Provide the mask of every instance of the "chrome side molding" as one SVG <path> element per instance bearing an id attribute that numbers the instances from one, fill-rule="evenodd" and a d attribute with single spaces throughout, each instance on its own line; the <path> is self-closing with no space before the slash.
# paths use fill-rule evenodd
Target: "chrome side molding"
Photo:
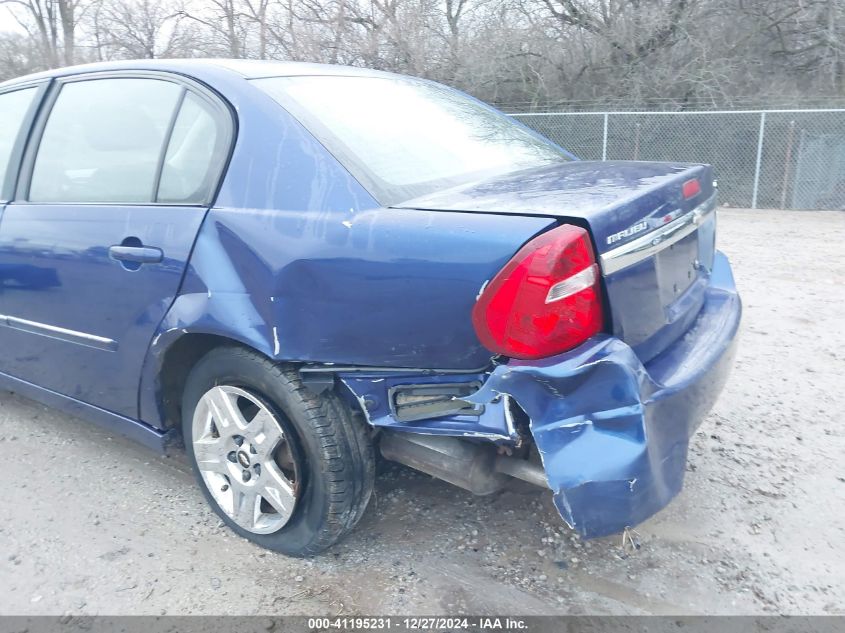
<path id="1" fill-rule="evenodd" d="M 707 200 L 686 214 L 653 231 L 645 234 L 623 245 L 606 252 L 600 256 L 601 267 L 604 274 L 609 275 L 646 259 L 675 243 L 697 230 L 698 226 L 715 211 L 717 198 L 715 194 Z"/>
<path id="2" fill-rule="evenodd" d="M 0 326 L 3 326 L 25 332 L 44 336 L 107 351 L 117 351 L 118 343 L 111 339 L 42 323 L 0 314 Z"/>

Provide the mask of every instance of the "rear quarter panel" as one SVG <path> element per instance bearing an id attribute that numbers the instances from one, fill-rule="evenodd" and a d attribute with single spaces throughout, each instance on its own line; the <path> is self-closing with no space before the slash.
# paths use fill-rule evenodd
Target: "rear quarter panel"
<path id="1" fill-rule="evenodd" d="M 251 342 L 264 341 L 263 349 L 278 359 L 378 366 L 469 369 L 486 366 L 491 354 L 476 339 L 470 317 L 473 304 L 482 284 L 495 274 L 522 244 L 551 223 L 545 219 L 383 209 L 323 214 L 311 210 L 303 211 L 213 209 L 199 237 L 180 301 L 193 304 L 199 296 L 206 319 L 249 335 Z"/>
<path id="2" fill-rule="evenodd" d="M 240 209 L 212 209 L 198 237 L 182 289 L 155 336 L 149 353 L 141 400 L 142 419 L 163 429 L 165 422 L 156 394 L 160 388 L 157 377 L 167 348 L 184 335 L 192 333 L 214 334 L 239 341 L 278 361 L 305 361 L 349 365 L 473 370 L 488 365 L 492 354 L 481 346 L 471 324 L 471 310 L 481 286 L 499 270 L 524 242 L 554 223 L 549 219 L 386 209 L 346 212 Z"/>

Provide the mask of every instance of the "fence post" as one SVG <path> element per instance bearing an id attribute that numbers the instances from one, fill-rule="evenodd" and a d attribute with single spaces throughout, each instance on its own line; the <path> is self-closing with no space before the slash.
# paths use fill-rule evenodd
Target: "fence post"
<path id="1" fill-rule="evenodd" d="M 751 208 L 756 209 L 757 205 L 759 181 L 761 165 L 763 142 L 765 129 L 766 113 L 764 110 L 761 114 L 760 119 L 756 161 L 753 185 L 752 200 Z"/>
<path id="2" fill-rule="evenodd" d="M 608 130 L 608 114 L 609 113 L 605 112 L 603 118 L 603 131 L 602 154 L 602 161 L 607 161 L 607 152 Z"/>
<path id="3" fill-rule="evenodd" d="M 633 160 L 635 161 L 639 160 L 640 136 L 641 126 L 638 121 L 635 126 L 635 140 Z"/>
<path id="4" fill-rule="evenodd" d="M 795 129 L 795 120 L 791 120 L 789 125 L 788 132 L 786 152 L 785 151 L 784 171 L 781 196 L 780 205 L 780 209 L 785 209 L 792 164 L 792 150 L 794 141 Z"/>

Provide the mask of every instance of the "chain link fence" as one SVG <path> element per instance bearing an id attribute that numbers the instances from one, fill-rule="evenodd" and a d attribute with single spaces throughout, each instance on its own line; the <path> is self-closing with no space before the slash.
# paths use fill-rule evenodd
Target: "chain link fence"
<path id="1" fill-rule="evenodd" d="M 821 109 L 815 110 L 648 112 L 588 112 L 513 114 L 514 117 L 583 159 L 592 160 L 648 160 L 708 163 L 714 166 L 718 180 L 721 203 L 736 207 L 793 209 L 845 209 L 845 109 Z"/>

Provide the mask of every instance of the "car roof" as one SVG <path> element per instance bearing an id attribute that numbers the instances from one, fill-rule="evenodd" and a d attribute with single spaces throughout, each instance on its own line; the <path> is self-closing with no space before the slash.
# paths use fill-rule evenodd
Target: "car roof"
<path id="1" fill-rule="evenodd" d="M 42 79 L 87 73 L 129 70 L 154 70 L 174 72 L 192 76 L 201 76 L 205 71 L 222 70 L 232 72 L 246 79 L 288 76 L 337 76 L 396 77 L 393 73 L 348 66 L 302 62 L 213 58 L 198 58 L 196 59 L 148 59 L 101 62 L 59 68 L 23 76 L 0 83 L 0 88 L 20 83 L 26 83 Z"/>

